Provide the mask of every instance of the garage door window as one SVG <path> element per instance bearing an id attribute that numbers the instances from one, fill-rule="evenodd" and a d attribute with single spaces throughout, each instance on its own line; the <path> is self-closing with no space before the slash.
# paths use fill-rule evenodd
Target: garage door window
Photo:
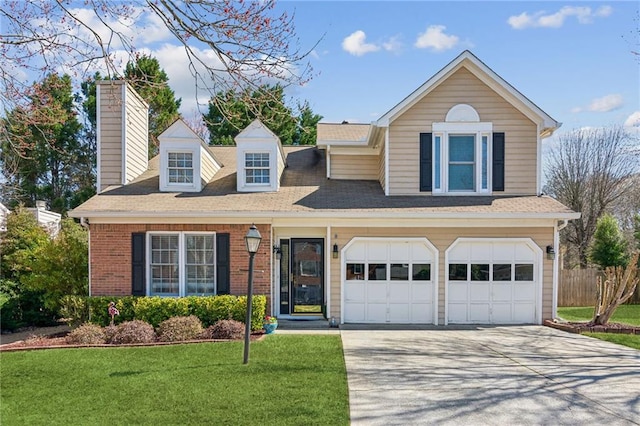
<path id="1" fill-rule="evenodd" d="M 456 281 L 467 281 L 467 264 L 449 264 L 449 280 Z"/>
<path id="2" fill-rule="evenodd" d="M 368 271 L 368 280 L 387 280 L 386 272 L 387 264 L 369 264 Z"/>
<path id="3" fill-rule="evenodd" d="M 471 281 L 489 281 L 489 264 L 471 264 Z"/>
<path id="4" fill-rule="evenodd" d="M 511 264 L 493 264 L 493 281 L 511 281 Z"/>
<path id="5" fill-rule="evenodd" d="M 364 280 L 364 263 L 348 263 L 346 270 L 346 280 Z"/>
<path id="6" fill-rule="evenodd" d="M 412 277 L 414 281 L 430 281 L 431 277 L 430 270 L 430 264 L 414 264 L 412 271 Z"/>
<path id="7" fill-rule="evenodd" d="M 390 277 L 391 280 L 401 280 L 405 281 L 409 279 L 409 264 L 391 264 L 390 271 L 391 276 Z"/>
<path id="8" fill-rule="evenodd" d="M 533 264 L 515 264 L 515 281 L 533 281 L 533 275 L 534 277 L 533 268 Z"/>

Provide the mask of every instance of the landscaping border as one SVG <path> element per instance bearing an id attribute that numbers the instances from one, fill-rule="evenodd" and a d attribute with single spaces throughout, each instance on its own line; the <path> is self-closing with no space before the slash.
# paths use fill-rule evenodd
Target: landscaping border
<path id="1" fill-rule="evenodd" d="M 595 333 L 629 334 L 632 335 L 640 335 L 640 327 L 630 326 L 632 325 L 616 324 L 618 323 L 607 325 L 592 325 L 588 323 L 562 322 L 558 322 L 554 320 L 545 320 L 543 325 L 553 328 L 572 333 L 579 334 L 590 332 Z"/>

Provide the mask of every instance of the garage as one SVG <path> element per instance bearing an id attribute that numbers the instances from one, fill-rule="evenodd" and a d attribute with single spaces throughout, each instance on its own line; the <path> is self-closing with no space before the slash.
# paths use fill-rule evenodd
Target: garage
<path id="1" fill-rule="evenodd" d="M 342 279 L 342 317 L 346 323 L 388 323 L 411 324 L 435 324 L 437 280 L 437 250 L 426 238 L 386 238 L 382 239 L 356 238 L 343 248 Z"/>
<path id="2" fill-rule="evenodd" d="M 468 239 L 462 238 L 455 241 L 447 251 L 445 256 L 446 268 L 445 274 L 446 286 L 446 315 L 447 323 L 516 324 L 540 324 L 541 313 L 542 273 L 542 251 L 531 239 Z"/>

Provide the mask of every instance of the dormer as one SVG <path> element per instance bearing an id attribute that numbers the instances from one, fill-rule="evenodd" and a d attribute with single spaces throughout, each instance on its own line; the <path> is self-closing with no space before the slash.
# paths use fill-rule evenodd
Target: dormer
<path id="1" fill-rule="evenodd" d="M 204 141 L 182 120 L 178 119 L 158 137 L 160 145 L 160 191 L 171 192 L 199 192 L 213 177 L 222 166 L 210 152 Z"/>
<path id="2" fill-rule="evenodd" d="M 269 192 L 278 191 L 282 174 L 285 167 L 285 158 L 280 139 L 257 118 L 235 137 L 237 149 L 237 192 Z"/>

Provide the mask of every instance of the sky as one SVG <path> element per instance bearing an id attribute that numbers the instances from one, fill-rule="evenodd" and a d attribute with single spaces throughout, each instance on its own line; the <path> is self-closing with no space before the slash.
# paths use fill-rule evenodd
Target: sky
<path id="1" fill-rule="evenodd" d="M 277 3 L 275 12 L 295 13 L 294 22 L 301 50 L 310 52 L 307 59 L 314 69 L 313 78 L 303 86 L 289 87 L 286 93 L 292 105 L 307 100 L 314 112 L 323 116 L 323 122 L 348 122 L 371 123 L 388 111 L 467 48 L 489 67 L 556 120 L 563 123 L 561 131 L 590 127 L 624 124 L 640 132 L 640 40 L 639 1 L 546 1 L 528 2 L 506 1 L 292 1 L 282 0 Z M 131 32 L 137 48 L 157 58 L 169 77 L 169 85 L 182 100 L 181 112 L 187 118 L 197 111 L 193 80 L 183 52 L 155 16 L 132 17 L 130 25 L 116 24 L 125 32 Z M 79 1 L 74 13 L 85 18 L 91 28 L 100 26 Z M 144 22 L 146 28 L 135 27 Z M 208 99 L 199 99 L 205 106 Z"/>

